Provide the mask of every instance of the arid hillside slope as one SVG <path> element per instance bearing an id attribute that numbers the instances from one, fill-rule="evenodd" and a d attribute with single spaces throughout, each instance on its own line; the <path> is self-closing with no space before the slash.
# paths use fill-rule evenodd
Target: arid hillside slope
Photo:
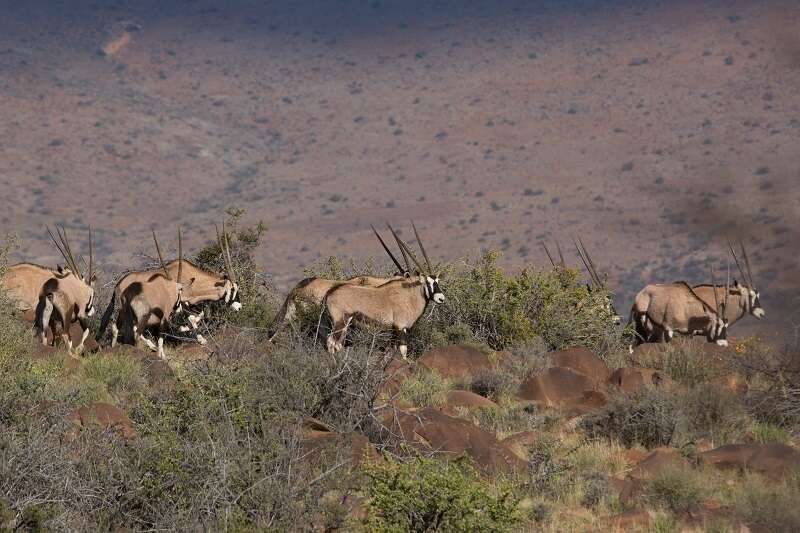
<path id="1" fill-rule="evenodd" d="M 44 225 L 63 222 L 77 234 L 87 223 L 95 227 L 101 258 L 109 269 L 132 263 L 132 253 L 145 249 L 153 225 L 166 234 L 180 222 L 192 247 L 210 240 L 223 208 L 236 205 L 270 227 L 260 260 L 281 286 L 299 278 L 304 265 L 331 254 L 360 257 L 380 254 L 368 224 L 417 222 L 436 257 L 452 259 L 483 248 L 502 248 L 507 265 L 547 261 L 538 244 L 541 239 L 581 235 L 617 288 L 620 308 L 627 308 L 634 290 L 646 281 L 676 280 L 707 281 L 707 257 L 723 260 L 725 237 L 740 235 L 748 241 L 770 321 L 737 325 L 739 335 L 756 325 L 783 331 L 792 320 L 800 323 L 797 254 L 800 244 L 800 7 L 793 1 L 563 2 L 322 2 L 195 2 L 27 2 L 4 6 L 0 27 L 0 227 L 23 238 L 18 257 L 55 262 L 55 252 L 45 239 Z"/>

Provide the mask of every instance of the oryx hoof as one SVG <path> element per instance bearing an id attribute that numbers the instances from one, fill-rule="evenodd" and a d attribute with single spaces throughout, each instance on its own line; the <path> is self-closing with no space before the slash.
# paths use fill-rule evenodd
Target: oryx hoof
<path id="1" fill-rule="evenodd" d="M 187 326 L 180 326 L 179 329 L 179 331 L 183 333 L 191 331 L 189 330 L 191 329 Z"/>

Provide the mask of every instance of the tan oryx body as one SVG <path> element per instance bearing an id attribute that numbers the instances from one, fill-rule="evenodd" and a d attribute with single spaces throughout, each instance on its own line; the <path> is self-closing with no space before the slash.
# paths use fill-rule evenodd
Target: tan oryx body
<path id="1" fill-rule="evenodd" d="M 378 287 L 392 281 L 403 280 L 408 277 L 409 269 L 405 251 L 400 247 L 406 262 L 406 268 L 402 267 L 373 226 L 373 231 L 383 247 L 399 271 L 394 277 L 383 277 L 363 275 L 344 280 L 334 280 L 318 277 L 310 277 L 302 280 L 290 290 L 283 304 L 269 327 L 268 338 L 271 342 L 284 323 L 292 321 L 297 314 L 298 310 L 307 307 L 321 306 L 327 294 L 338 287 L 345 285 L 367 287 Z"/>
<path id="2" fill-rule="evenodd" d="M 400 341 L 400 354 L 406 358 L 408 344 L 407 340 L 408 332 L 424 312 L 429 302 L 443 303 L 445 298 L 439 286 L 438 276 L 433 273 L 426 253 L 415 227 L 414 229 L 418 243 L 425 258 L 427 270 L 423 269 L 406 244 L 392 231 L 402 251 L 412 258 L 421 273 L 404 279 L 390 281 L 376 287 L 352 285 L 341 285 L 331 290 L 325 298 L 325 307 L 332 323 L 332 329 L 327 339 L 328 352 L 335 353 L 342 349 L 347 330 L 352 320 L 356 318 L 391 328 L 398 334 Z"/>
<path id="3" fill-rule="evenodd" d="M 176 279 L 180 270 L 182 279 L 194 280 L 191 285 L 184 287 L 182 294 L 182 300 L 188 307 L 213 302 L 222 301 L 236 311 L 240 310 L 239 286 L 235 279 L 226 238 L 224 241 L 218 237 L 218 242 L 224 258 L 225 273 L 220 275 L 201 268 L 186 259 L 174 260 L 166 264 L 166 272 L 169 278 Z M 133 283 L 146 283 L 156 274 L 161 274 L 165 272 L 162 268 L 141 271 L 129 272 L 117 282 L 111 299 L 103 315 L 96 339 L 100 340 L 110 322 L 112 330 L 112 347 L 116 345 L 119 334 L 119 328 L 116 320 L 111 321 L 116 306 L 118 305 L 125 290 Z M 205 340 L 197 330 L 199 324 L 204 317 L 204 311 L 197 313 L 188 312 L 188 321 L 191 327 L 182 325 L 181 331 L 194 330 L 197 341 L 201 344 L 206 344 Z"/>
<path id="4" fill-rule="evenodd" d="M 727 346 L 727 322 L 724 315 L 724 306 L 717 303 L 716 307 L 712 307 L 702 300 L 686 282 L 676 282 L 667 284 L 650 284 L 637 293 L 631 312 L 631 319 L 635 324 L 638 336 L 637 343 L 646 342 L 669 342 L 677 332 L 686 335 L 704 335 L 709 342 L 715 342 L 722 346 Z"/>
<path id="5" fill-rule="evenodd" d="M 35 309 L 38 303 L 41 290 L 45 282 L 54 276 L 65 275 L 68 271 L 56 271 L 46 267 L 30 263 L 20 263 L 8 267 L 0 279 L 0 288 L 13 303 L 18 310 L 27 311 Z"/>
<path id="6" fill-rule="evenodd" d="M 78 322 L 83 331 L 81 340 L 75 351 L 79 354 L 89 333 L 88 320 L 95 312 L 94 301 L 94 288 L 95 276 L 93 270 L 93 251 L 91 235 L 91 229 L 89 229 L 89 259 L 88 270 L 82 274 L 72 252 L 65 230 L 57 228 L 58 242 L 48 227 L 48 232 L 53 242 L 61 253 L 68 265 L 69 269 L 60 274 L 56 273 L 46 280 L 40 288 L 36 310 L 35 325 L 43 344 L 47 344 L 46 329 L 50 328 L 54 343 L 59 331 L 70 352 L 73 348 L 69 328 L 72 323 Z"/>
<path id="7" fill-rule="evenodd" d="M 194 281 L 190 279 L 187 283 L 182 283 L 182 251 L 180 229 L 178 235 L 179 260 L 176 276 L 172 277 L 163 261 L 154 231 L 153 236 L 163 271 L 151 274 L 149 278 L 133 280 L 120 293 L 120 309 L 116 321 L 116 331 L 123 331 L 123 342 L 137 344 L 143 341 L 151 350 L 157 350 L 159 357 L 164 358 L 163 337 L 173 313 L 182 312 L 183 292 Z M 158 346 L 144 336 L 148 329 L 154 329 Z"/>

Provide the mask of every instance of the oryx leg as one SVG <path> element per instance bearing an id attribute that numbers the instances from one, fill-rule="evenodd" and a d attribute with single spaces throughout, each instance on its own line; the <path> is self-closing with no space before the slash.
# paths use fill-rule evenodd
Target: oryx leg
<path id="1" fill-rule="evenodd" d="M 43 345 L 47 345 L 47 338 L 46 331 L 49 326 L 53 335 L 53 344 L 55 341 L 56 335 L 55 330 L 51 322 L 52 313 L 54 308 L 52 300 L 50 296 L 44 297 L 41 319 L 41 341 Z"/>
<path id="2" fill-rule="evenodd" d="M 397 333 L 399 344 L 399 349 L 402 359 L 405 360 L 407 359 L 408 345 L 408 331 L 406 327 L 401 329 L 397 329 Z"/>
<path id="3" fill-rule="evenodd" d="M 144 336 L 147 327 L 148 317 L 147 315 L 139 320 L 133 327 L 134 335 L 134 343 L 138 345 L 139 341 L 144 342 L 151 351 L 157 351 L 158 349 L 155 343 L 154 343 L 149 339 Z"/>
<path id="4" fill-rule="evenodd" d="M 116 346 L 118 338 L 119 332 L 119 328 L 116 323 L 117 322 L 112 322 L 111 327 L 112 334 L 111 345 L 112 348 Z"/>
<path id="5" fill-rule="evenodd" d="M 180 326 L 179 331 L 183 332 L 194 331 L 196 339 L 198 343 L 204 346 L 208 343 L 201 334 L 197 332 L 199 324 L 204 317 L 204 311 L 202 311 L 198 314 L 192 314 L 190 313 L 187 317 L 191 327 L 187 326 Z"/>
<path id="6" fill-rule="evenodd" d="M 331 333 L 328 335 L 326 344 L 329 353 L 336 353 L 342 349 L 347 330 L 352 320 L 352 316 L 344 320 L 334 320 Z"/>

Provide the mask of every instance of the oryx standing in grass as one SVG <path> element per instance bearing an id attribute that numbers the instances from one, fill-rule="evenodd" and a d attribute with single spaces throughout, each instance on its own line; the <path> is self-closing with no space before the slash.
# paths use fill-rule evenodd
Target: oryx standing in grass
<path id="1" fill-rule="evenodd" d="M 41 288 L 48 279 L 55 277 L 61 278 L 72 272 L 69 268 L 63 268 L 59 266 L 56 270 L 31 263 L 23 262 L 8 267 L 0 278 L 0 288 L 20 312 L 34 310 L 38 304 Z"/>
<path id="2" fill-rule="evenodd" d="M 729 327 L 745 316 L 749 314 L 760 320 L 765 316 L 765 312 L 761 305 L 760 294 L 756 288 L 754 283 L 748 255 L 743 243 L 739 241 L 741 260 L 735 251 L 732 243 L 728 243 L 732 255 L 745 284 L 741 285 L 737 279 L 726 290 L 724 286 L 703 284 L 694 286 L 694 292 L 709 305 L 716 299 L 724 298 L 729 300 L 730 306 L 725 305 Z"/>
<path id="3" fill-rule="evenodd" d="M 193 284 L 194 278 L 184 284 L 182 276 L 182 243 L 180 227 L 178 233 L 178 265 L 176 277 L 171 276 L 163 260 L 156 236 L 153 232 L 156 249 L 163 272 L 154 273 L 148 280 L 131 282 L 122 292 L 120 299 L 121 308 L 116 321 L 117 329 L 124 332 L 123 341 L 130 341 L 135 345 L 142 341 L 161 358 L 165 357 L 163 347 L 164 337 L 171 315 L 182 312 L 183 300 L 183 291 Z M 144 336 L 147 329 L 154 329 L 158 346 Z"/>
<path id="4" fill-rule="evenodd" d="M 224 274 L 218 274 L 202 269 L 186 259 L 176 259 L 166 264 L 166 272 L 169 277 L 176 277 L 181 270 L 181 279 L 195 279 L 190 286 L 184 288 L 182 299 L 189 307 L 211 302 L 223 302 L 236 312 L 242 308 L 239 292 L 239 286 L 233 266 L 229 243 L 223 223 L 223 239 L 217 231 L 217 241 L 223 258 Z M 163 273 L 162 267 L 143 271 L 129 272 L 117 282 L 111 299 L 102 317 L 96 340 L 100 340 L 110 322 L 112 330 L 112 347 L 116 345 L 119 332 L 116 321 L 112 321 L 112 315 L 123 293 L 128 286 L 136 282 L 147 282 L 153 275 Z M 204 312 L 194 313 L 187 311 L 187 320 L 191 326 L 183 326 L 179 329 L 184 332 L 191 330 L 195 332 L 196 339 L 202 346 L 207 342 L 197 331 L 198 325 L 204 317 Z"/>
<path id="5" fill-rule="evenodd" d="M 89 258 L 88 269 L 82 274 L 72 252 L 65 228 L 57 228 L 58 242 L 48 227 L 49 236 L 67 263 L 69 270 L 50 277 L 41 285 L 36 310 L 35 326 L 43 344 L 47 344 L 46 328 L 50 328 L 54 343 L 59 331 L 70 352 L 74 350 L 69 330 L 71 323 L 78 322 L 82 330 L 82 338 L 74 352 L 79 353 L 83 350 L 84 343 L 89 333 L 88 319 L 94 314 L 94 285 L 96 278 L 93 268 L 93 246 L 91 232 L 89 227 Z"/>
<path id="6" fill-rule="evenodd" d="M 429 302 L 442 303 L 446 300 L 440 288 L 438 275 L 434 274 L 427 254 L 415 226 L 412 223 L 417 241 L 426 263 L 427 269 L 423 268 L 409 248 L 397 235 L 391 227 L 389 227 L 404 253 L 410 256 L 420 271 L 417 275 L 402 279 L 390 281 L 377 287 L 350 285 L 341 285 L 331 290 L 327 295 L 324 303 L 332 323 L 332 330 L 327 339 L 328 352 L 335 353 L 342 349 L 347 330 L 354 317 L 393 329 L 399 337 L 400 354 L 405 358 L 408 350 L 408 332 L 424 312 Z"/>
<path id="7" fill-rule="evenodd" d="M 669 342 L 676 332 L 687 335 L 704 335 L 708 342 L 714 342 L 721 346 L 727 346 L 727 331 L 729 323 L 726 317 L 726 311 L 730 300 L 726 297 L 722 303 L 714 290 L 714 308 L 707 304 L 688 283 L 682 281 L 668 284 L 649 284 L 637 294 L 631 312 L 631 321 L 635 322 L 637 334 L 636 344 L 647 342 Z M 712 269 L 712 283 L 715 283 Z M 725 290 L 726 295 L 731 291 Z"/>
<path id="8" fill-rule="evenodd" d="M 278 312 L 269 327 L 268 337 L 270 341 L 276 336 L 283 324 L 294 319 L 299 308 L 306 306 L 320 306 L 328 292 L 342 285 L 377 287 L 391 281 L 406 279 L 410 274 L 408 259 L 405 250 L 399 245 L 406 264 L 404 269 L 388 247 L 373 225 L 372 230 L 398 270 L 393 277 L 359 276 L 344 280 L 333 280 L 317 277 L 307 278 L 301 281 L 291 289 Z"/>

